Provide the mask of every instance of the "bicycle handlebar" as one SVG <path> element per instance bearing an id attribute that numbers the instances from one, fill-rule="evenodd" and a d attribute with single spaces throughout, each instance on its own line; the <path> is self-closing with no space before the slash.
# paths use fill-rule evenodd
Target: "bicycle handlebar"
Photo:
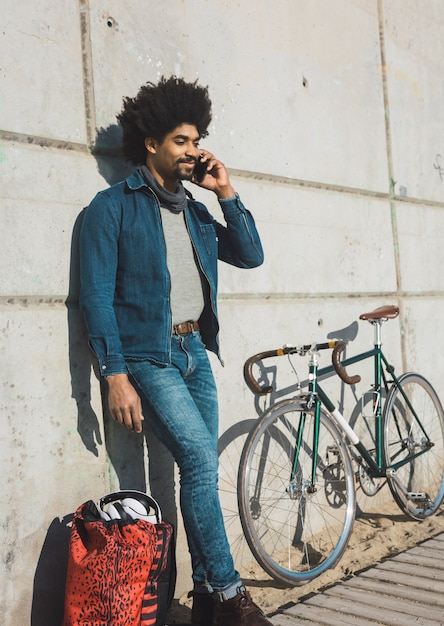
<path id="1" fill-rule="evenodd" d="M 360 375 L 349 376 L 344 368 L 341 363 L 341 353 L 345 350 L 346 344 L 342 341 L 337 341 L 332 353 L 332 363 L 335 370 L 339 377 L 347 384 L 351 385 L 359 383 L 361 379 Z"/>
<path id="2" fill-rule="evenodd" d="M 273 386 L 267 385 L 262 387 L 253 375 L 253 365 L 267 358 L 276 357 L 292 354 L 298 354 L 303 355 L 310 351 L 315 351 L 333 348 L 339 343 L 343 343 L 344 342 L 331 341 L 323 343 L 307 345 L 298 347 L 288 346 L 268 351 L 261 352 L 252 356 L 246 360 L 243 370 L 245 382 L 253 394 L 263 395 L 271 393 L 273 390 Z"/>
<path id="3" fill-rule="evenodd" d="M 274 350 L 261 352 L 252 356 L 245 361 L 243 370 L 245 382 L 253 394 L 264 395 L 273 392 L 273 386 L 267 386 L 261 387 L 253 375 L 252 369 L 254 364 L 267 358 L 281 356 L 282 354 L 281 349 L 276 349 Z"/>

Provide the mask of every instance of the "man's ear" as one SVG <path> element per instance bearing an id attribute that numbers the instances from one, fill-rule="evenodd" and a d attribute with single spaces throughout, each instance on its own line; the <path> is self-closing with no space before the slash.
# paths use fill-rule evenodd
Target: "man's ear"
<path id="1" fill-rule="evenodd" d="M 145 139 L 145 146 L 148 152 L 150 152 L 152 154 L 156 153 L 157 145 L 157 143 L 155 139 L 149 137 Z"/>

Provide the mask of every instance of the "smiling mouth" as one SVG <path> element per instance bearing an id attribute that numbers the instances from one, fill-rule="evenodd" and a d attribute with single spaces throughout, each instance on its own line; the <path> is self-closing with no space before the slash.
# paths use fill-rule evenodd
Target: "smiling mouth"
<path id="1" fill-rule="evenodd" d="M 179 167 L 181 166 L 185 168 L 188 172 L 194 171 L 196 163 L 193 161 L 186 161 L 188 162 L 183 161 L 179 163 Z"/>

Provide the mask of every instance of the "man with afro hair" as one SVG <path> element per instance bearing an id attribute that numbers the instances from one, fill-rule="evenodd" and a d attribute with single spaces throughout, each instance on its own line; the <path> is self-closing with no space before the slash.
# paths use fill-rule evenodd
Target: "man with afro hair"
<path id="1" fill-rule="evenodd" d="M 123 133 L 123 150 L 127 159 L 136 166 L 136 171 L 125 180 L 97 194 L 85 211 L 80 237 L 81 280 L 80 303 L 87 325 L 90 344 L 97 357 L 101 374 L 107 380 L 109 410 L 114 420 L 136 433 L 142 433 L 145 420 L 159 440 L 170 450 L 180 470 L 180 504 L 192 563 L 193 589 L 192 623 L 201 626 L 265 626 L 271 624 L 245 589 L 233 562 L 225 530 L 218 493 L 217 476 L 218 405 L 216 387 L 206 350 L 219 354 L 217 303 L 217 264 L 219 259 L 239 268 L 257 268 L 263 261 L 262 247 L 253 218 L 233 188 L 226 167 L 210 151 L 199 147 L 200 140 L 207 135 L 211 117 L 211 103 L 206 88 L 173 76 L 141 87 L 135 98 L 124 98 L 123 108 L 118 117 Z M 226 223 L 216 221 L 203 204 L 194 200 L 181 181 L 188 181 L 216 194 Z"/>

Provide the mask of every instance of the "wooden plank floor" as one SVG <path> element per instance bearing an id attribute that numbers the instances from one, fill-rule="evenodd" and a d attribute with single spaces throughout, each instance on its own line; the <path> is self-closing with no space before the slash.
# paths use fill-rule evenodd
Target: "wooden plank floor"
<path id="1" fill-rule="evenodd" d="M 270 619 L 275 626 L 294 626 L 299 625 L 316 626 L 444 626 L 444 533 L 421 544 L 349 579 L 338 583 L 304 601 L 287 608 Z"/>

